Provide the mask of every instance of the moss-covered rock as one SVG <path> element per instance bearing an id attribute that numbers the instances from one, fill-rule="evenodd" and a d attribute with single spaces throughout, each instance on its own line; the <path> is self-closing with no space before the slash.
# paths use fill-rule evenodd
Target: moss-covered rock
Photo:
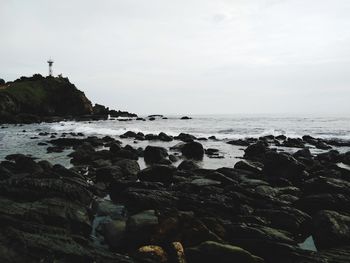
<path id="1" fill-rule="evenodd" d="M 235 262 L 244 263 L 263 263 L 264 260 L 251 254 L 251 253 L 239 247 L 234 246 L 225 244 L 218 243 L 213 241 L 207 241 L 202 243 L 198 247 L 191 248 L 186 251 L 187 257 L 189 263 L 194 262 L 210 263 L 214 262 L 229 263 Z"/>
<path id="2" fill-rule="evenodd" d="M 79 90 L 66 78 L 43 77 L 37 74 L 29 78 L 23 77 L 13 82 L 7 82 L 0 91 L 0 115 L 15 115 L 23 113 L 28 114 L 32 114 L 40 116 L 59 116 L 72 115 L 74 116 L 88 114 L 92 114 L 92 105 L 83 92 Z"/>

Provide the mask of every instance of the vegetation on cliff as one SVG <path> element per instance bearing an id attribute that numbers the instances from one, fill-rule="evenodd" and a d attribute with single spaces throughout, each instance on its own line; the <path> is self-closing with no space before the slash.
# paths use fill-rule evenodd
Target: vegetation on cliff
<path id="1" fill-rule="evenodd" d="M 94 115 L 95 120 L 97 115 L 104 115 L 105 117 L 114 112 L 121 116 L 136 116 L 127 112 L 111 111 L 107 108 L 101 105 L 93 107 L 91 101 L 86 97 L 84 93 L 78 89 L 70 82 L 68 78 L 58 77 L 44 77 L 37 73 L 31 77 L 22 77 L 12 82 L 0 82 L 0 123 L 27 123 L 41 121 L 52 121 L 54 117 L 74 117 Z"/>

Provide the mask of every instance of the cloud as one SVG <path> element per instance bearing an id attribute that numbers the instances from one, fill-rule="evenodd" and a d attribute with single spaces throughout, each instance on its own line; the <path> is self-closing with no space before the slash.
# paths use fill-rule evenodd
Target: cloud
<path id="1" fill-rule="evenodd" d="M 51 56 L 55 59 L 54 72 L 68 76 L 95 101 L 113 107 L 141 113 L 159 112 L 168 113 L 218 113 L 309 112 L 311 106 L 326 104 L 330 107 L 317 107 L 312 109 L 320 114 L 329 111 L 336 113 L 350 110 L 350 104 L 340 105 L 350 94 L 349 84 L 350 48 L 350 19 L 350 2 L 345 0 L 326 1 L 276 0 L 224 0 L 216 1 L 202 0 L 174 1 L 154 0 L 146 1 L 136 0 L 70 1 L 50 2 L 42 0 L 33 1 L 3 0 L 0 9 L 0 58 L 0 77 L 11 80 L 21 75 L 31 75 L 37 72 L 47 74 L 46 59 Z M 313 96 L 314 103 L 304 94 L 317 94 L 321 91 L 328 96 Z"/>

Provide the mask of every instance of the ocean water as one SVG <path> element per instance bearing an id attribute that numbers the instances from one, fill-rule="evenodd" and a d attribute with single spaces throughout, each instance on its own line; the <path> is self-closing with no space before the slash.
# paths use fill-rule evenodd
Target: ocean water
<path id="1" fill-rule="evenodd" d="M 87 136 L 93 135 L 102 137 L 108 135 L 134 147 L 145 147 L 149 145 L 162 146 L 169 149 L 179 142 L 141 141 L 136 142 L 132 139 L 120 139 L 119 136 L 129 130 L 136 132 L 151 133 L 156 134 L 163 132 L 175 136 L 182 132 L 192 134 L 198 137 L 204 137 L 215 136 L 218 140 L 210 140 L 201 142 L 205 148 L 218 148 L 223 159 L 211 159 L 206 156 L 200 164 L 206 168 L 218 168 L 223 166 L 232 167 L 244 154 L 242 147 L 230 145 L 225 142 L 231 139 L 237 139 L 249 137 L 258 137 L 266 135 L 285 135 L 289 137 L 299 137 L 306 135 L 322 138 L 332 138 L 344 140 L 350 140 L 350 117 L 293 117 L 271 116 L 225 116 L 195 116 L 190 120 L 180 120 L 180 116 L 167 116 L 168 119 L 157 118 L 153 121 L 143 121 L 137 120 L 127 121 L 111 120 L 88 122 L 68 122 L 33 124 L 20 126 L 16 125 L 1 125 L 7 128 L 0 129 L 0 160 L 9 154 L 16 153 L 30 154 L 41 159 L 46 159 L 54 163 L 60 163 L 66 166 L 70 165 L 67 156 L 69 152 L 46 154 L 46 146 L 39 146 L 38 143 L 50 140 L 49 136 L 38 136 L 38 132 L 57 132 L 59 137 L 61 133 L 80 132 Z M 346 147 L 340 147 L 339 151 L 344 152 L 350 150 Z M 295 151 L 296 149 L 289 148 L 285 151 Z M 315 149 L 311 150 L 316 153 L 322 151 Z M 145 166 L 141 159 L 140 166 Z M 40 138 L 30 139 L 36 136 Z"/>

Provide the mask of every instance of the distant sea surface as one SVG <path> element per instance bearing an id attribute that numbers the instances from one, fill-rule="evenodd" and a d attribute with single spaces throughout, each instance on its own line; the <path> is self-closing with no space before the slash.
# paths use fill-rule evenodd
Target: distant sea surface
<path id="1" fill-rule="evenodd" d="M 47 159 L 46 148 L 42 146 L 38 146 L 38 142 L 49 141 L 49 137 L 38 136 L 38 132 L 57 132 L 59 137 L 61 133 L 80 132 L 87 136 L 118 136 L 129 130 L 138 132 L 158 134 L 160 131 L 175 136 L 182 132 L 189 133 L 198 137 L 205 137 L 214 136 L 218 139 L 224 140 L 237 139 L 248 137 L 258 137 L 266 135 L 285 135 L 288 137 L 301 137 L 304 135 L 309 135 L 322 138 L 334 138 L 344 140 L 350 140 L 350 117 L 292 117 L 268 116 L 209 115 L 205 116 L 190 116 L 194 119 L 186 120 L 180 120 L 180 116 L 166 116 L 168 119 L 157 118 L 153 121 L 142 121 L 138 120 L 126 121 L 111 120 L 88 122 L 68 122 L 33 124 L 20 126 L 12 125 L 5 125 L 7 128 L 0 130 L 0 158 L 3 159 L 7 154 L 16 153 L 30 154 L 56 162 L 67 164 L 66 159 L 67 152 L 56 154 L 52 154 Z M 237 157 L 242 156 L 243 152 L 241 148 L 226 144 L 222 141 L 209 141 L 203 143 L 206 148 L 211 147 L 220 149 L 225 158 L 222 160 L 203 160 L 204 166 L 213 168 L 223 166 L 233 166 Z M 130 139 L 124 139 L 123 142 L 133 145 L 135 147 L 144 147 L 149 144 L 154 145 L 160 145 L 168 148 L 178 142 L 167 143 L 152 141 L 145 141 L 136 143 Z M 30 139 L 36 136 L 40 137 L 37 139 Z M 341 149 L 344 151 L 349 149 Z"/>

